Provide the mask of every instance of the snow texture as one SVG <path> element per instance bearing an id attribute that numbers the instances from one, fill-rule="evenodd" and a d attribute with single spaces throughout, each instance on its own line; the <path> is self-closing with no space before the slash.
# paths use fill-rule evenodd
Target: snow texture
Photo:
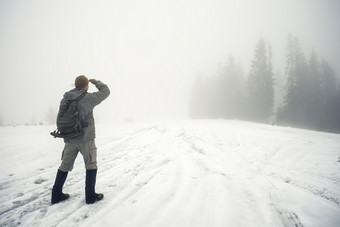
<path id="1" fill-rule="evenodd" d="M 96 191 L 105 194 L 104 200 L 92 205 L 85 205 L 84 190 L 85 172 L 82 158 L 78 156 L 74 170 L 70 173 L 62 191 L 70 194 L 70 199 L 55 205 L 50 204 L 51 190 L 60 161 L 63 144 L 62 140 L 53 138 L 48 134 L 55 126 L 29 126 L 0 128 L 1 169 L 0 174 L 0 226 L 75 226 L 164 227 L 265 226 L 323 226 L 340 226 L 340 135 L 236 121 L 214 120 L 216 121 L 189 121 L 173 123 L 97 125 L 98 171 Z"/>

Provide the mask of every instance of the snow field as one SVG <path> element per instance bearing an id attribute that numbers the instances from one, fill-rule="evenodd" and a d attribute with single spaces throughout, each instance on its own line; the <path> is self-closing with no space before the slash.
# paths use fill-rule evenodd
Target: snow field
<path id="1" fill-rule="evenodd" d="M 57 169 L 59 165 L 63 142 L 48 135 L 54 126 L 0 128 L 0 150 L 2 154 L 0 180 L 0 226 L 7 226 L 152 226 L 199 226 L 335 226 L 340 225 L 340 135 L 257 124 L 247 122 L 215 120 L 217 121 L 190 121 L 174 123 L 133 124 L 119 125 L 98 125 L 97 130 L 98 164 L 99 168 L 97 180 L 96 191 L 104 193 L 104 200 L 92 205 L 85 205 L 84 192 L 85 171 L 81 155 L 77 158 L 74 169 L 69 174 L 63 191 L 70 194 L 70 200 L 50 206 L 50 195 Z"/>

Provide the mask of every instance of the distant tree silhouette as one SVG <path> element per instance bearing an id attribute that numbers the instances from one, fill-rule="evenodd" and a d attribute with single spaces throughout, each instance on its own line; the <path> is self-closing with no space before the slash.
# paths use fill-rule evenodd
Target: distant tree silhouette
<path id="1" fill-rule="evenodd" d="M 231 119 L 236 118 L 265 123 L 269 122 L 273 116 L 274 100 L 274 88 L 275 82 L 272 62 L 272 51 L 270 43 L 261 38 L 256 44 L 250 70 L 247 78 L 243 79 L 243 72 L 241 66 L 235 63 L 233 56 L 231 55 L 226 63 L 218 68 L 217 73 L 213 76 L 204 79 L 201 75 L 197 75 L 193 87 L 190 114 L 190 118 L 220 118 Z M 324 131 L 335 132 L 340 132 L 340 88 L 334 71 L 326 60 L 321 60 L 313 50 L 307 62 L 299 41 L 295 36 L 289 35 L 286 50 L 284 78 L 281 79 L 280 86 L 275 86 L 282 90 L 279 97 L 281 104 L 276 110 L 275 119 L 278 124 Z"/>
<path id="2" fill-rule="evenodd" d="M 254 55 L 251 65 L 251 67 L 247 81 L 246 90 L 246 102 L 247 108 L 248 118 L 255 121 L 262 122 L 267 122 L 271 116 L 273 111 L 274 91 L 274 87 L 273 68 L 271 62 L 271 46 L 266 44 L 265 40 L 262 37 L 258 42 L 255 48 Z"/>
<path id="3" fill-rule="evenodd" d="M 302 50 L 299 42 L 297 38 L 289 34 L 286 52 L 286 60 L 285 77 L 286 81 L 285 86 L 286 93 L 284 99 L 282 107 L 278 110 L 277 117 L 279 123 L 289 125 L 302 126 L 304 121 L 304 111 L 305 93 L 306 87 L 304 83 L 306 79 L 307 71 L 307 64 Z"/>
<path id="4" fill-rule="evenodd" d="M 281 124 L 289 125 L 297 127 L 301 127 L 315 130 L 332 131 L 337 131 L 340 129 L 338 121 L 340 112 L 338 107 L 340 107 L 337 86 L 337 82 L 334 71 L 328 63 L 324 60 L 320 62 L 315 52 L 313 50 L 307 64 L 298 39 L 290 35 L 288 39 L 285 76 L 286 76 L 286 83 L 285 87 L 286 91 L 286 95 L 284 98 L 284 102 L 277 114 L 277 121 Z"/>
<path id="5" fill-rule="evenodd" d="M 335 98 L 331 101 L 332 105 L 332 117 L 329 121 L 329 125 L 330 123 L 332 127 L 331 128 L 333 132 L 335 132 L 340 133 L 340 118 L 339 120 L 340 112 L 340 88 L 338 88 L 336 94 Z"/>
<path id="6" fill-rule="evenodd" d="M 320 84 L 321 88 L 322 108 L 323 110 L 321 118 L 322 130 L 330 131 L 335 132 L 340 132 L 340 91 L 337 87 L 337 80 L 334 71 L 327 61 L 323 60 L 321 63 L 320 70 L 321 80 Z"/>
<path id="7" fill-rule="evenodd" d="M 304 126 L 310 128 L 318 130 L 322 129 L 322 117 L 324 114 L 325 108 L 324 104 L 325 100 L 323 99 L 322 88 L 322 79 L 320 69 L 320 65 L 318 61 L 317 57 L 314 51 L 313 51 L 310 57 L 308 65 L 308 69 L 306 77 L 305 77 L 303 94 L 304 94 L 303 110 L 304 114 Z"/>
<path id="8" fill-rule="evenodd" d="M 243 86 L 243 74 L 242 67 L 238 64 L 235 63 L 234 57 L 230 54 L 227 62 L 221 69 L 217 76 L 216 82 L 216 86 L 217 98 L 216 102 L 218 107 L 218 116 L 224 118 L 230 119 L 231 118 L 238 118 L 240 117 L 243 100 L 243 92 L 242 94 Z"/>

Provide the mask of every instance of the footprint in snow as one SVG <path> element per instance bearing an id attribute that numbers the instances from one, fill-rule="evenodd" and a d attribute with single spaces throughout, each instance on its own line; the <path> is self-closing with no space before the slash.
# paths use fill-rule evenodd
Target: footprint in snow
<path id="1" fill-rule="evenodd" d="M 41 178 L 36 179 L 34 182 L 34 184 L 41 184 L 46 181 L 48 180 L 43 178 L 39 177 Z"/>
<path id="2" fill-rule="evenodd" d="M 284 180 L 285 183 L 290 183 L 291 181 L 292 180 L 288 177 L 287 176 Z"/>
<path id="3" fill-rule="evenodd" d="M 19 200 L 15 200 L 17 201 L 12 201 L 13 204 L 17 205 L 21 205 L 23 202 Z"/>

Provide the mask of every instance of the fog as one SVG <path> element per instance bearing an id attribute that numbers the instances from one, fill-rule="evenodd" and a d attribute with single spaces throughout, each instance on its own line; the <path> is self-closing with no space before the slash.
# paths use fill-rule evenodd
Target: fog
<path id="1" fill-rule="evenodd" d="M 65 91 L 72 90 L 75 76 L 82 75 L 102 81 L 110 87 L 111 95 L 94 111 L 97 122 L 116 121 L 143 121 L 188 118 L 193 85 L 197 74 L 207 77 L 214 75 L 220 65 L 225 63 L 231 54 L 242 67 L 244 74 L 248 75 L 256 43 L 262 37 L 271 43 L 273 55 L 273 70 L 276 75 L 284 75 L 285 50 L 289 33 L 298 37 L 307 57 L 314 50 L 320 58 L 326 59 L 335 70 L 336 75 L 340 75 L 340 31 L 339 27 L 340 2 L 335 0 L 276 0 L 185 0 L 160 1 L 156 0 L 134 1 L 129 0 L 119 1 L 48 1 L 0 0 L 0 97 L 0 116 L 5 124 L 18 124 L 46 122 L 46 114 L 51 108 L 56 110 Z M 90 92 L 97 91 L 92 85 Z"/>

